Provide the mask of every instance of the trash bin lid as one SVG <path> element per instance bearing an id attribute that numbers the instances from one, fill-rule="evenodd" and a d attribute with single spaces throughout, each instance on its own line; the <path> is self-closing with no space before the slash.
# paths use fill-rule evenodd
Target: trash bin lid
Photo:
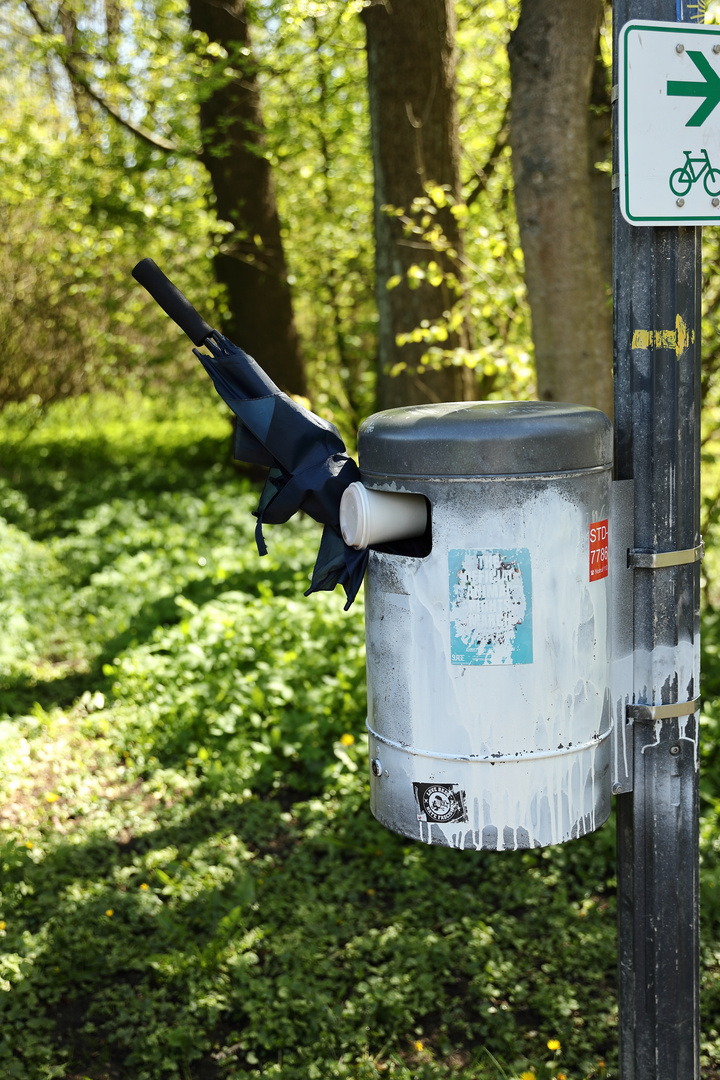
<path id="1" fill-rule="evenodd" d="M 359 461 L 362 477 L 392 478 L 409 477 L 420 478 L 471 477 L 548 474 L 604 467 L 612 464 L 613 445 L 611 421 L 601 411 L 580 405 L 550 402 L 491 401 L 430 404 L 392 409 L 371 415 L 361 424 L 358 441 Z"/>

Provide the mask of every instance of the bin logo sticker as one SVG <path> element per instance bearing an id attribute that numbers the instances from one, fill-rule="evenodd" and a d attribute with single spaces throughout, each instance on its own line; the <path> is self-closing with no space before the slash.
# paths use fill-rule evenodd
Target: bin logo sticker
<path id="1" fill-rule="evenodd" d="M 592 523 L 589 527 L 589 581 L 607 577 L 609 564 L 608 557 L 608 519 Z"/>
<path id="2" fill-rule="evenodd" d="M 418 821 L 443 824 L 455 822 L 464 822 L 468 821 L 466 807 L 466 795 L 457 784 L 437 783 L 414 783 L 413 787 L 418 808 Z"/>
<path id="3" fill-rule="evenodd" d="M 453 549 L 449 551 L 450 639 L 452 664 L 471 665 L 531 664 L 533 660 L 531 555 L 527 548 L 484 550 Z"/>

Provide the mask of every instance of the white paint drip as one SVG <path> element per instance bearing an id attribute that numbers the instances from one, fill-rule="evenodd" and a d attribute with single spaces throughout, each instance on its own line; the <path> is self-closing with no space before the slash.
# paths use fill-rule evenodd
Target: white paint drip
<path id="1" fill-rule="evenodd" d="M 691 700 L 699 694 L 700 660 L 700 642 L 697 634 L 693 640 L 684 640 L 673 646 L 658 646 L 653 650 L 636 650 L 634 655 L 635 663 L 635 686 L 644 686 L 644 692 L 649 704 L 661 705 L 676 700 L 681 703 Z M 695 768 L 699 768 L 699 733 L 698 712 L 684 717 L 655 721 L 654 742 L 643 747 L 642 753 L 659 744 L 663 725 L 671 722 L 677 724 L 678 737 L 693 742 Z M 672 694 L 677 693 L 677 698 L 663 699 L 663 692 L 668 686 L 673 687 Z"/>

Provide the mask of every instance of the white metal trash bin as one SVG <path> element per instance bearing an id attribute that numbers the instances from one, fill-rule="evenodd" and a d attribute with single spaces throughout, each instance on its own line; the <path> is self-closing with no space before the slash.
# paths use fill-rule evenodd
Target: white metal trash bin
<path id="1" fill-rule="evenodd" d="M 365 587 L 368 697 L 372 813 L 388 828 L 421 841 L 467 849 L 518 849 L 563 842 L 591 832 L 608 818 L 611 800 L 610 739 L 610 604 L 608 540 L 613 432 L 608 417 L 596 410 L 568 404 L 504 402 L 430 405 L 390 410 L 367 418 L 359 432 L 359 464 L 367 489 L 422 494 L 431 508 L 426 554 L 417 557 L 371 549 Z"/>

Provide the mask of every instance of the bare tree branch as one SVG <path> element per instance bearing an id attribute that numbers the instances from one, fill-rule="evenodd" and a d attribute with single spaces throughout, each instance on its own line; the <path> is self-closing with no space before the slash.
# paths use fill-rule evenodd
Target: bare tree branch
<path id="1" fill-rule="evenodd" d="M 98 105 L 120 125 L 153 148 L 168 153 L 174 153 L 197 156 L 198 151 L 185 149 L 138 124 L 134 124 L 123 116 L 117 107 L 112 104 L 97 91 L 93 87 L 89 80 L 77 66 L 69 53 L 56 50 L 56 54 L 74 85 L 79 87 Z M 42 34 L 47 37 L 53 37 L 52 32 L 45 24 L 34 5 L 33 0 L 24 0 L 25 7 Z"/>

